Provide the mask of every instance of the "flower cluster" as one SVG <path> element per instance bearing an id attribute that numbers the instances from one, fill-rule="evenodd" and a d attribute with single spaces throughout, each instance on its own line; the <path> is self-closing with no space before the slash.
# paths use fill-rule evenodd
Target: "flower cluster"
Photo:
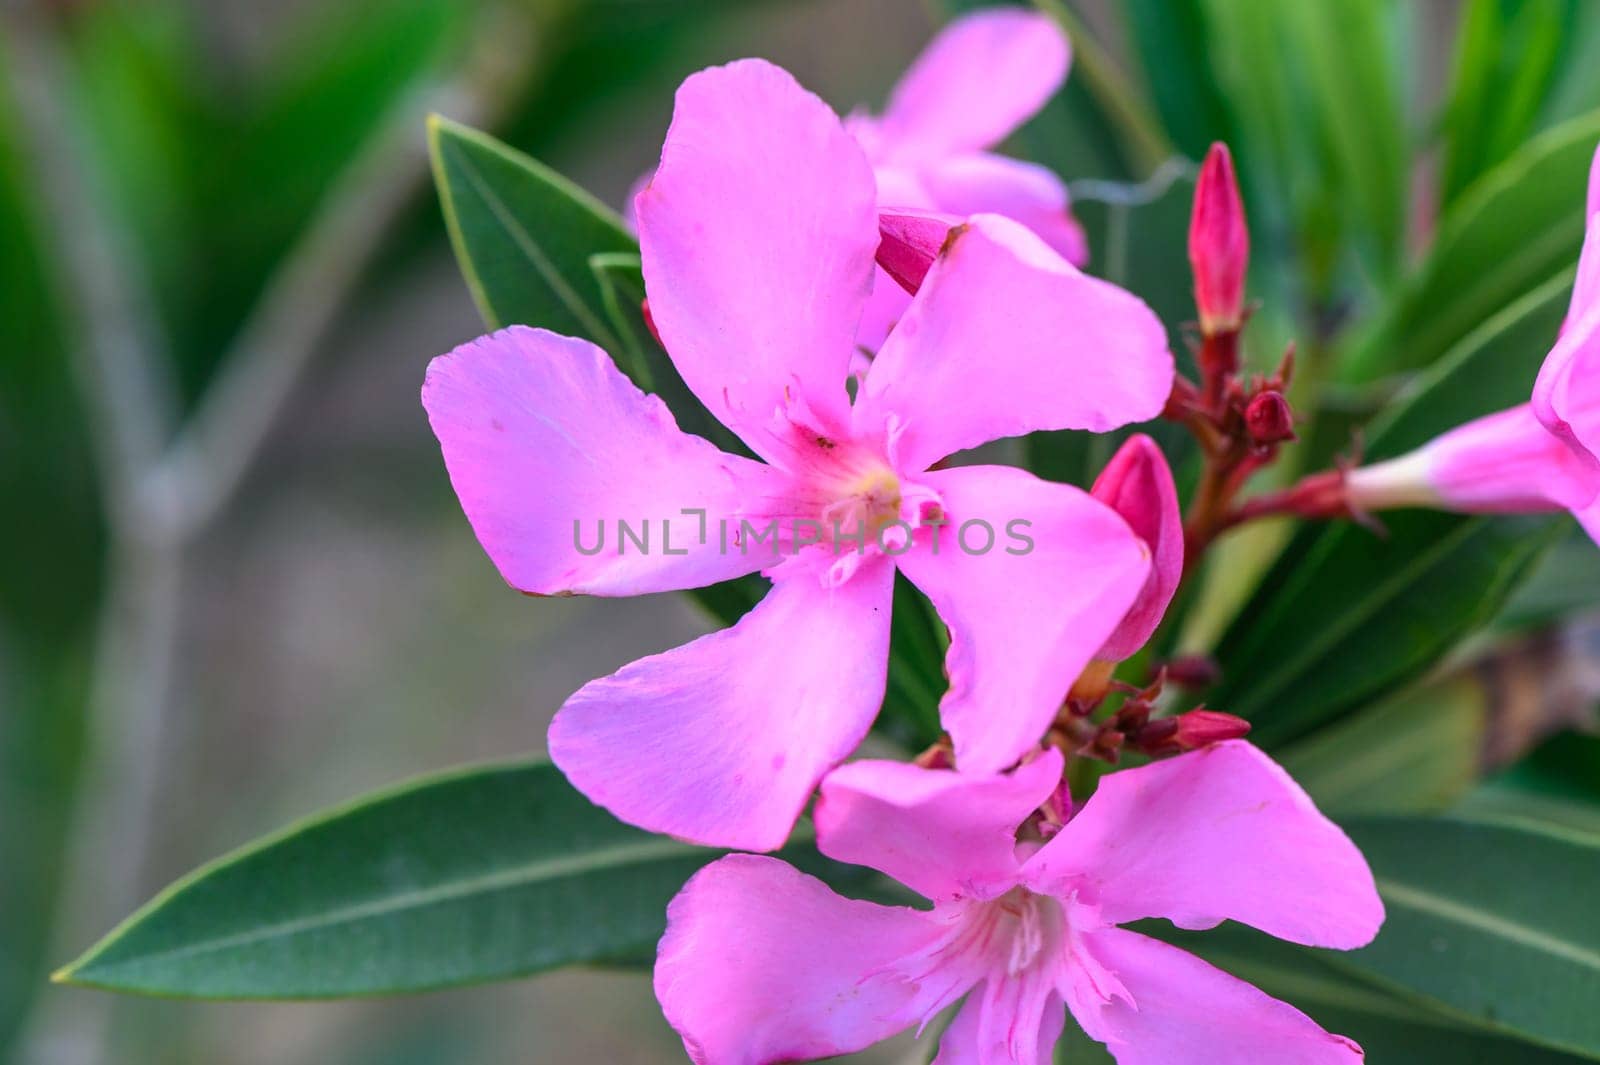
<path id="1" fill-rule="evenodd" d="M 1350 1063 L 1362 1052 L 1291 1007 L 1161 941 L 1118 926 L 1156 916 L 1193 930 L 1236 919 L 1294 943 L 1349 950 L 1371 941 L 1384 917 L 1369 869 L 1352 844 L 1266 756 L 1243 740 L 1246 723 L 1207 709 L 1168 714 L 1160 688 L 1118 681 L 1116 667 L 1148 645 L 1193 558 L 1240 514 L 1235 495 L 1295 432 L 1286 393 L 1292 360 L 1268 378 L 1242 379 L 1238 360 L 1249 238 L 1229 155 L 1218 145 L 1200 175 L 1190 246 L 1200 323 L 1199 382 L 1178 377 L 1164 326 L 1138 297 L 1080 271 L 1087 247 L 1057 177 L 989 150 L 1054 93 L 1070 60 L 1066 39 L 1044 16 L 994 10 L 953 23 L 898 85 L 883 116 L 840 116 L 774 65 L 750 59 L 696 73 L 681 85 L 659 165 L 633 202 L 652 327 L 688 389 L 755 457 L 726 452 L 680 429 L 662 401 L 637 389 L 595 344 L 519 325 L 466 344 L 430 365 L 422 397 L 461 504 L 487 553 L 510 585 L 530 595 L 630 595 L 695 588 L 760 571 L 772 588 L 737 624 L 587 684 L 562 706 L 548 736 L 551 757 L 580 791 L 628 823 L 701 844 L 761 853 L 781 847 L 810 803 L 821 853 L 882 872 L 930 904 L 893 907 L 846 899 L 777 859 L 743 853 L 708 864 L 671 904 L 654 977 L 658 999 L 694 1061 L 708 1065 L 794 1061 L 850 1052 L 952 1009 L 938 1062 L 1045 1063 L 1069 1014 L 1124 1065 L 1182 1062 Z M 1522 421 L 1546 434 L 1524 450 L 1559 471 L 1540 497 L 1581 510 L 1600 487 L 1583 387 L 1600 347 L 1600 227 L 1594 227 L 1571 322 Z M 846 761 L 865 737 L 884 698 L 896 574 L 925 594 L 949 631 L 941 741 L 912 762 Z M 1165 456 L 1148 435 L 1129 436 L 1088 492 L 999 465 L 951 464 L 951 456 L 992 440 L 1059 428 L 1103 433 L 1164 415 L 1193 429 L 1206 467 L 1187 521 Z M 1065 784 L 1070 761 L 1135 753 L 1145 764 L 1111 773 L 1078 805 Z M 1351 476 L 1338 508 L 1408 498 L 1378 466 Z M 577 533 L 610 520 L 620 537 L 595 549 Z M 1432 452 L 1422 466 L 1442 494 L 1449 465 Z"/>

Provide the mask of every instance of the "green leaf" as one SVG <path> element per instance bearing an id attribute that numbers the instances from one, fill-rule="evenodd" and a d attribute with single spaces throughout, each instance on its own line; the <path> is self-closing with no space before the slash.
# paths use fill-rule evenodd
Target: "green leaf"
<path id="1" fill-rule="evenodd" d="M 1481 785 L 1456 806 L 1454 814 L 1467 819 L 1513 820 L 1576 831 L 1600 840 L 1600 738 L 1573 733 L 1553 738 L 1513 767 Z"/>
<path id="2" fill-rule="evenodd" d="M 1374 241 L 1372 260 L 1385 276 L 1399 264 L 1408 192 L 1408 139 L 1399 70 L 1406 8 L 1379 0 L 1339 0 L 1335 2 L 1268 5 L 1289 21 L 1289 54 L 1304 65 L 1310 82 L 1309 108 L 1318 125 L 1330 175 L 1347 212 L 1356 223 L 1353 231 Z"/>
<path id="3" fill-rule="evenodd" d="M 1474 179 L 1513 153 L 1534 130 L 1542 106 L 1559 73 L 1565 44 L 1571 37 L 1578 19 L 1577 0 L 1547 0 L 1537 3 L 1518 3 L 1507 0 L 1471 0 L 1462 15 L 1444 124 L 1445 152 L 1441 181 L 1441 202 L 1448 206 Z"/>
<path id="4" fill-rule="evenodd" d="M 1600 1012 L 1593 1008 L 1600 994 L 1600 922 L 1595 922 L 1592 899 L 1600 883 L 1600 840 L 1515 825 L 1414 818 L 1359 820 L 1346 827 L 1373 867 L 1388 912 L 1384 927 L 1373 946 L 1329 959 L 1402 993 L 1418 996 L 1470 1021 L 1555 1048 L 1600 1059 Z"/>
<path id="5" fill-rule="evenodd" d="M 1208 703 L 1254 721 L 1254 738 L 1267 747 L 1295 739 L 1421 674 L 1466 636 L 1488 621 L 1553 538 L 1554 525 L 1548 520 L 1464 518 L 1429 512 L 1403 512 L 1387 520 L 1388 535 L 1380 540 L 1367 530 L 1347 524 L 1325 531 L 1289 574 L 1270 573 L 1265 592 L 1241 613 L 1245 623 L 1225 636 L 1218 653 L 1224 669 L 1224 682 Z"/>
<path id="6" fill-rule="evenodd" d="M 1562 528 L 1554 518 L 1467 518 L 1422 510 L 1385 514 L 1388 535 L 1382 538 L 1349 523 L 1300 530 L 1217 645 L 1224 680 L 1209 700 L 1213 706 L 1254 719 L 1257 740 L 1268 746 L 1291 741 L 1418 676 L 1465 637 L 1492 617 Z M 1394 404 L 1372 431 L 1370 456 L 1379 459 L 1398 455 L 1471 418 L 1524 400 L 1564 312 L 1567 280 L 1558 276 L 1517 302 L 1472 335 Z"/>
<path id="7" fill-rule="evenodd" d="M 1207 29 L 1201 0 L 1127 0 L 1124 20 L 1131 33 L 1156 110 L 1178 149 L 1193 159 L 1202 157 L 1212 141 L 1228 139 L 1230 126 L 1226 107 L 1210 69 Z"/>
<path id="8" fill-rule="evenodd" d="M 1593 539 L 1573 522 L 1508 602 L 1493 624 L 1496 632 L 1513 632 L 1545 626 L 1571 615 L 1592 611 L 1600 599 L 1600 554 Z"/>
<path id="9" fill-rule="evenodd" d="M 590 265 L 591 256 L 606 253 L 637 253 L 637 243 L 614 212 L 557 173 L 485 134 L 436 115 L 429 122 L 429 139 L 436 183 L 458 261 L 485 321 L 493 328 L 522 323 L 592 340 L 616 357 L 622 344 L 607 312 L 605 288 Z"/>
<path id="10" fill-rule="evenodd" d="M 1308 4 L 1259 3 L 1254 0 L 1204 0 L 1207 51 L 1227 108 L 1240 177 L 1250 209 L 1259 277 L 1280 285 L 1278 274 L 1292 271 L 1296 284 L 1283 286 L 1305 311 L 1302 336 L 1326 332 L 1321 310 L 1350 300 L 1347 289 L 1370 285 L 1370 276 L 1387 277 L 1397 266 L 1406 190 L 1407 138 L 1399 82 L 1399 45 L 1408 16 L 1406 6 L 1363 0 Z M 1366 270 L 1354 270 L 1352 250 L 1365 252 Z"/>
<path id="11" fill-rule="evenodd" d="M 1414 275 L 1405 281 L 1377 324 L 1344 355 L 1339 372 L 1346 382 L 1359 382 L 1429 365 L 1497 313 L 1576 264 L 1583 237 L 1586 179 L 1600 131 L 1600 112 L 1592 112 L 1540 135 L 1476 182 L 1445 215 L 1432 250 Z"/>
<path id="12" fill-rule="evenodd" d="M 474 767 L 422 778 L 301 822 L 203 868 L 176 883 L 57 976 L 70 983 L 120 991 L 203 998 L 314 998 L 407 992 L 517 977 L 564 965 L 637 959 L 648 954 L 664 928 L 665 906 L 689 876 L 716 854 L 627 827 L 583 799 L 550 764 L 536 762 Z M 838 870 L 847 883 L 854 873 L 822 860 L 808 844 L 794 843 L 783 854 L 814 873 Z"/>
<path id="13" fill-rule="evenodd" d="M 1488 694 L 1476 675 L 1456 675 L 1404 690 L 1277 752 L 1277 760 L 1307 791 L 1323 811 L 1335 817 L 1357 814 L 1439 812 L 1468 791 L 1478 779 L 1488 724 Z"/>

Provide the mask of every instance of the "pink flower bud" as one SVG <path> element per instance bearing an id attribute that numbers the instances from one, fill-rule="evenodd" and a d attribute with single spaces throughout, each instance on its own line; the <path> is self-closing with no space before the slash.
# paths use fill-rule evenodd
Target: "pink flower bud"
<path id="1" fill-rule="evenodd" d="M 906 291 L 914 295 L 959 221 L 953 216 L 901 209 L 880 213 L 880 243 L 877 253 L 878 264 Z"/>
<path id="2" fill-rule="evenodd" d="M 1229 150 L 1224 143 L 1213 143 L 1198 177 L 1189 236 L 1189 255 L 1195 279 L 1195 295 L 1203 333 L 1211 335 L 1236 331 L 1242 319 L 1245 279 L 1249 256 L 1249 238 L 1245 216 Z"/>
<path id="3" fill-rule="evenodd" d="M 1268 390 L 1260 393 L 1250 400 L 1244 412 L 1246 429 L 1253 443 L 1260 447 L 1266 447 L 1286 441 L 1295 439 L 1294 414 L 1286 398 L 1278 391 Z"/>
<path id="4" fill-rule="evenodd" d="M 1197 709 L 1178 715 L 1176 719 L 1177 727 L 1173 740 L 1181 749 L 1192 750 L 1208 746 L 1215 743 L 1242 738 L 1250 732 L 1251 726 L 1248 721 L 1230 714 L 1202 709 Z"/>
<path id="5" fill-rule="evenodd" d="M 1109 661 L 1121 661 L 1139 650 L 1158 626 L 1181 578 L 1183 567 L 1183 538 L 1182 519 L 1171 471 L 1159 447 L 1147 436 L 1140 434 L 1130 437 L 1109 462 L 1095 482 L 1090 494 L 1116 511 L 1151 549 L 1152 567 L 1144 587 L 1124 619 L 1095 657 Z"/>

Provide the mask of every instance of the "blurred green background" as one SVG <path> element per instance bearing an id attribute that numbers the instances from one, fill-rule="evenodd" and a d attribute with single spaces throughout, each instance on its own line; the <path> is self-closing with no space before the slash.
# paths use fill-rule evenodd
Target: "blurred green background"
<path id="1" fill-rule="evenodd" d="M 427 769 L 542 750 L 544 725 L 562 699 L 588 679 L 713 627 L 683 599 L 533 600 L 506 591 L 460 516 L 417 399 L 426 360 L 481 330 L 450 253 L 427 171 L 423 117 L 434 110 L 491 130 L 616 204 L 656 154 L 678 80 L 695 68 L 753 53 L 783 64 L 842 111 L 877 103 L 953 5 L 901 0 L 347 0 L 337 3 L 170 0 L 12 2 L 0 18 L 0 835 L 0 1062 L 255 1063 L 664 1062 L 682 1058 L 640 975 L 580 972 L 401 1001 L 298 1005 L 167 1003 L 49 987 L 45 977 L 165 884 L 218 853 L 328 804 Z M 1346 445 L 1348 429 L 1502 308 L 1531 297 L 1575 260 L 1582 170 L 1600 130 L 1600 12 L 1582 0 L 1102 2 L 1042 4 L 1074 26 L 1077 60 L 1066 92 L 1012 146 L 1074 178 L 1097 270 L 1131 285 L 1178 328 L 1187 316 L 1186 179 L 1136 211 L 1101 202 L 1138 194 L 1092 182 L 1136 183 L 1226 137 L 1239 155 L 1257 250 L 1251 292 L 1267 302 L 1251 333 L 1251 357 L 1264 367 L 1295 337 L 1316 422 L 1296 462 L 1306 468 Z M 1471 707 L 1465 766 L 1420 779 L 1409 808 L 1437 808 L 1566 726 L 1589 723 L 1599 687 L 1581 613 L 1600 598 L 1600 575 L 1585 548 L 1562 546 L 1491 631 L 1458 651 L 1438 705 Z M 1209 646 L 1260 570 L 1222 566 L 1190 624 L 1190 643 Z M 1346 770 L 1343 759 L 1302 743 L 1297 771 Z M 1093 462 L 1069 448 L 1056 453 L 1060 477 L 1081 479 Z M 1508 241 L 1485 245 L 1472 220 L 1496 212 Z M 1233 550 L 1240 556 L 1283 540 L 1270 529 Z M 1373 781 L 1345 771 L 1343 795 L 1362 797 Z M 903 1041 L 860 1060 L 911 1060 Z"/>

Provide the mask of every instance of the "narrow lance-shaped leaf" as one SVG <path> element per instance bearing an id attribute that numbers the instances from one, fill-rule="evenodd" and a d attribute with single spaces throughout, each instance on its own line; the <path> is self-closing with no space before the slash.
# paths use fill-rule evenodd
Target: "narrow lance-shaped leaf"
<path id="1" fill-rule="evenodd" d="M 121 991 L 206 998 L 315 998 L 407 992 L 522 976 L 562 965 L 648 959 L 664 927 L 666 904 L 691 874 L 718 854 L 629 828 L 584 800 L 551 765 L 537 762 L 472 768 L 427 777 L 332 810 L 244 848 L 180 880 L 57 976 L 65 982 Z M 860 883 L 855 871 L 827 863 L 808 843 L 796 842 L 783 856 L 846 885 Z"/>
<path id="2" fill-rule="evenodd" d="M 620 340 L 608 321 L 602 285 L 589 264 L 595 253 L 638 251 L 636 241 L 613 211 L 552 170 L 480 132 L 435 115 L 428 128 L 436 182 L 458 260 L 485 321 L 493 328 L 520 323 L 590 339 L 617 357 Z"/>
<path id="3" fill-rule="evenodd" d="M 1478 1024 L 1593 1059 L 1600 1058 L 1600 943 L 1600 922 L 1595 922 L 1592 899 L 1600 878 L 1600 839 L 1517 825 L 1399 818 L 1352 822 L 1346 827 L 1373 867 L 1389 916 L 1375 944 L 1351 954 L 1330 956 L 1330 962 L 1361 973 L 1401 993 L 1424 998 Z"/>
<path id="4" fill-rule="evenodd" d="M 1600 133 L 1600 112 L 1592 112 L 1540 135 L 1479 179 L 1462 194 L 1443 219 L 1433 247 L 1417 271 L 1401 285 L 1385 311 L 1341 359 L 1340 374 L 1345 381 L 1360 382 L 1427 366 L 1509 305 L 1575 265 L 1583 237 L 1586 178 Z"/>

